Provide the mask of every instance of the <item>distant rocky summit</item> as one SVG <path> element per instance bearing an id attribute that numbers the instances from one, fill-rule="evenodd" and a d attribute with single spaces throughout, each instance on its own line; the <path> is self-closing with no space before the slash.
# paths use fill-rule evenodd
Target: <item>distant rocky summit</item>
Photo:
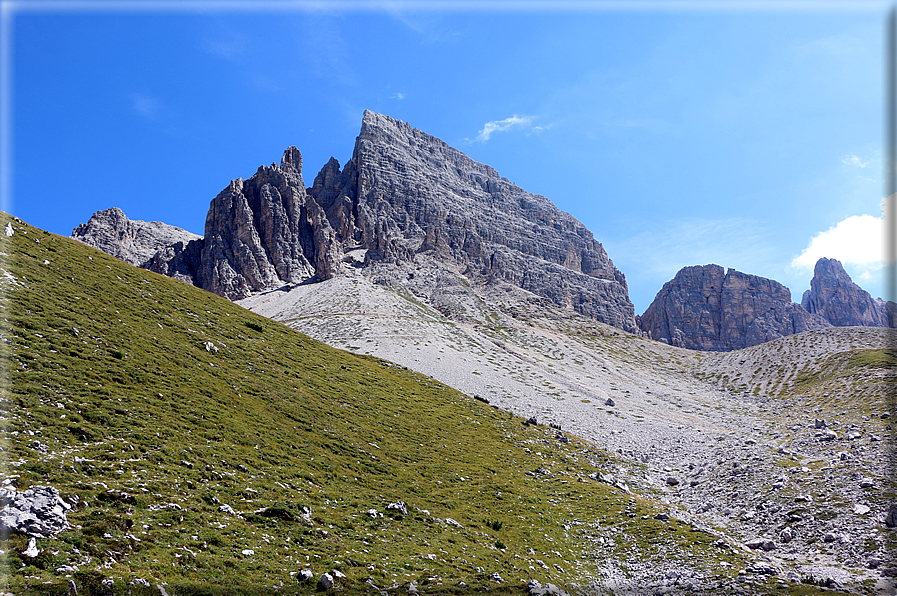
<path id="1" fill-rule="evenodd" d="M 328 280 L 351 271 L 364 271 L 379 284 L 402 289 L 434 306 L 446 316 L 464 319 L 482 289 L 502 285 L 523 290 L 533 299 L 546 300 L 604 323 L 680 347 L 716 351 L 736 350 L 799 332 L 834 326 L 897 326 L 897 304 L 874 299 L 853 282 L 836 259 L 821 259 L 801 305 L 792 302 L 790 290 L 776 281 L 713 265 L 685 267 L 666 283 L 642 317 L 635 317 L 625 278 L 584 225 L 540 195 L 531 194 L 441 140 L 387 116 L 365 111 L 352 157 L 343 167 L 332 157 L 307 188 L 303 180 L 301 151 L 288 147 L 279 163 L 260 167 L 249 179 L 235 179 L 211 201 L 203 237 L 160 222 L 130 221 L 118 207 L 98 212 L 74 230 L 71 236 L 130 263 L 181 280 L 236 301 L 260 292 Z"/>
<path id="2" fill-rule="evenodd" d="M 821 316 L 834 326 L 868 326 L 895 327 L 895 303 L 872 298 L 870 294 L 853 282 L 837 259 L 820 258 L 816 263 L 810 289 L 804 293 L 801 302 L 802 307 L 809 312 Z"/>
<path id="3" fill-rule="evenodd" d="M 755 345 L 791 334 L 832 326 L 829 322 L 819 315 L 810 313 L 791 301 L 790 290 L 776 281 L 712 265 L 686 267 L 680 270 L 673 279 L 665 284 L 646 311 L 638 320 L 640 328 L 652 338 L 675 346 L 710 351 L 729 351 Z"/>
<path id="4" fill-rule="evenodd" d="M 156 221 L 149 222 L 128 219 L 121 209 L 115 207 L 94 213 L 87 223 L 82 223 L 73 230 L 72 237 L 135 266 L 143 266 L 157 251 L 177 242 L 188 242 L 202 237 L 182 229 Z"/>
<path id="5" fill-rule="evenodd" d="M 366 111 L 353 156 L 341 171 L 333 159 L 320 172 L 308 192 L 323 206 L 342 246 L 360 245 L 367 249 L 368 259 L 392 263 L 409 262 L 421 253 L 451 264 L 471 280 L 501 280 L 519 287 L 602 322 L 632 332 L 638 333 L 624 275 L 614 266 L 602 246 L 576 218 L 560 210 L 544 197 L 527 192 L 500 176 L 492 167 L 477 162 L 440 140 L 392 118 Z"/>
<path id="6" fill-rule="evenodd" d="M 442 141 L 390 117 L 365 111 L 353 155 L 343 168 L 332 157 L 308 189 L 303 185 L 301 152 L 294 147 L 287 148 L 280 165 L 262 166 L 249 180 L 236 179 L 211 202 L 204 237 L 180 238 L 160 244 L 155 237 L 129 236 L 129 242 L 96 241 L 91 244 L 115 256 L 139 254 L 139 265 L 193 284 L 233 300 L 286 285 L 327 280 L 354 266 L 375 270 L 384 284 L 404 284 L 414 276 L 404 271 L 409 263 L 426 262 L 453 276 L 462 276 L 471 283 L 507 283 L 594 319 L 634 333 L 639 333 L 625 278 L 585 226 L 544 197 L 527 192 Z M 98 219 L 91 235 L 77 229 L 73 235 L 96 239 L 121 236 L 117 218 Z"/>
<path id="7" fill-rule="evenodd" d="M 853 282 L 838 260 L 822 258 L 816 264 L 810 290 L 804 293 L 801 304 L 792 303 L 789 289 L 776 281 L 712 265 L 686 267 L 680 270 L 673 279 L 665 284 L 645 313 L 637 319 L 640 328 L 651 338 L 680 347 L 714 351 L 729 351 L 759 344 L 782 336 L 833 326 L 866 326 L 893 327 L 897 324 L 897 304 L 876 299 Z"/>
<path id="8" fill-rule="evenodd" d="M 211 202 L 203 238 L 170 246 L 160 251 L 145 265 L 148 269 L 186 281 L 232 300 L 244 298 L 255 292 L 298 283 L 311 279 L 324 280 L 333 276 L 343 254 L 335 242 L 335 235 L 322 209 L 306 192 L 301 173 L 302 159 L 299 150 L 291 146 L 285 151 L 280 165 L 262 166 L 249 180 L 235 179 Z"/>

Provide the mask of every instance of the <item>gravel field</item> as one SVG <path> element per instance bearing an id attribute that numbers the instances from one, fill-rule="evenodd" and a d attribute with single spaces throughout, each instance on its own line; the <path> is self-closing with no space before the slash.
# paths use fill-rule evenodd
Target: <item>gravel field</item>
<path id="1" fill-rule="evenodd" d="M 626 458 L 615 475 L 620 486 L 661 499 L 673 514 L 703 524 L 778 567 L 782 577 L 893 594 L 891 544 L 894 531 L 883 523 L 889 504 L 897 499 L 892 471 L 893 370 L 866 366 L 853 375 L 849 357 L 857 351 L 894 346 L 894 331 L 878 328 L 834 328 L 791 336 L 731 353 L 705 353 L 676 348 L 591 321 L 512 286 L 499 284 L 472 287 L 457 273 L 425 261 L 405 271 L 355 269 L 355 274 L 252 296 L 238 303 L 249 309 L 289 325 L 332 346 L 397 362 L 523 417 L 554 425 Z"/>

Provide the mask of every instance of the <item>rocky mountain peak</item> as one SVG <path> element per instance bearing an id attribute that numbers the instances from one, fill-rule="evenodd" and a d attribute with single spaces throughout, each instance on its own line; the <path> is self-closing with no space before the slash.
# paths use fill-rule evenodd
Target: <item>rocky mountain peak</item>
<path id="1" fill-rule="evenodd" d="M 136 266 L 143 266 L 157 251 L 177 242 L 188 242 L 201 237 L 180 228 L 159 222 L 148 222 L 137 220 L 130 220 L 120 208 L 113 207 L 94 213 L 88 221 L 77 226 L 72 233 L 71 237 Z"/>
<path id="2" fill-rule="evenodd" d="M 313 185 L 313 193 L 320 192 L 325 188 L 333 188 L 336 184 L 341 172 L 340 163 L 332 156 L 327 163 L 320 171 L 315 178 Z"/>
<path id="3" fill-rule="evenodd" d="M 300 151 L 295 146 L 291 146 L 286 149 L 281 160 L 281 168 L 284 172 L 288 172 L 299 176 L 301 183 L 302 163 L 302 157 Z"/>
<path id="4" fill-rule="evenodd" d="M 250 179 L 235 179 L 211 202 L 201 245 L 175 247 L 155 256 L 148 268 L 164 274 L 175 276 L 230 299 L 241 299 L 255 292 L 301 282 L 313 278 L 323 280 L 333 276 L 341 255 L 326 217 L 318 205 L 307 195 L 301 172 L 302 156 L 297 147 L 288 147 L 279 165 L 261 166 Z"/>
<path id="5" fill-rule="evenodd" d="M 308 280 L 326 280 L 343 272 L 347 250 L 359 250 L 365 267 L 377 267 L 377 278 L 387 284 L 405 284 L 409 278 L 403 268 L 426 261 L 450 276 L 462 276 L 472 283 L 508 283 L 584 315 L 631 332 L 639 333 L 625 278 L 584 225 L 540 195 L 530 194 L 441 140 L 385 115 L 365 111 L 351 159 L 343 167 L 332 157 L 306 190 L 302 177 L 302 155 L 296 147 L 287 148 L 279 165 L 261 166 L 250 179 L 235 179 L 211 202 L 203 239 L 160 248 L 146 266 L 232 299 Z M 426 293 L 429 289 L 419 286 L 413 291 Z"/>
<path id="6" fill-rule="evenodd" d="M 821 258 L 816 263 L 810 289 L 803 294 L 801 304 L 808 312 L 820 315 L 834 326 L 891 326 L 887 303 L 874 300 L 870 294 L 854 283 L 837 259 Z"/>
<path id="7" fill-rule="evenodd" d="M 477 162 L 441 140 L 391 117 L 366 111 L 352 158 L 337 176 L 338 163 L 332 159 L 317 176 L 309 193 L 323 207 L 339 239 L 365 247 L 369 261 L 396 265 L 430 257 L 461 271 L 469 280 L 498 280 L 510 283 L 603 322 L 638 333 L 624 277 L 586 227 L 570 215 L 557 209 L 547 198 L 527 192 L 502 177 L 491 167 Z"/>
<path id="8" fill-rule="evenodd" d="M 743 348 L 792 334 L 831 326 L 824 318 L 810 313 L 791 301 L 791 294 L 788 288 L 776 281 L 712 265 L 686 267 L 680 270 L 673 279 L 665 284 L 644 314 L 638 319 L 641 329 L 654 339 L 685 348 L 718 351 L 725 351 Z"/>

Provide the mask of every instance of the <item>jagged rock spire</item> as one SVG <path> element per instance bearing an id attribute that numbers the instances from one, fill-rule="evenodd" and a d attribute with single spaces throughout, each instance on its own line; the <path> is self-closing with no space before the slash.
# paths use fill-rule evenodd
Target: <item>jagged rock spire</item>
<path id="1" fill-rule="evenodd" d="M 820 258 L 816 263 L 810 289 L 803 294 L 801 305 L 809 312 L 820 315 L 835 326 L 889 326 L 888 304 L 882 301 L 877 301 L 867 292 L 854 283 L 838 259 Z"/>
<path id="2" fill-rule="evenodd" d="M 302 156 L 297 147 L 288 147 L 279 165 L 262 166 L 247 180 L 235 179 L 211 202 L 201 246 L 185 246 L 167 251 L 153 260 L 148 267 L 169 276 L 178 271 L 183 279 L 192 273 L 195 285 L 231 299 L 243 298 L 255 292 L 301 282 L 313 278 L 320 280 L 330 279 L 336 272 L 342 254 L 326 215 L 320 207 L 306 192 L 301 172 Z"/>
<path id="3" fill-rule="evenodd" d="M 466 276 L 470 281 L 509 283 L 597 320 L 639 334 L 625 278 L 584 225 L 540 195 L 530 194 L 501 176 L 492 167 L 476 162 L 439 139 L 388 116 L 365 111 L 352 156 L 342 169 L 333 157 L 315 177 L 312 188 L 303 188 L 301 152 L 294 147 L 287 148 L 279 165 L 262 166 L 250 179 L 235 179 L 211 202 L 203 239 L 169 246 L 155 254 L 147 266 L 157 272 L 169 274 L 231 299 L 244 298 L 252 293 L 309 280 L 324 280 L 340 273 L 346 249 L 363 249 L 367 265 L 397 266 L 410 263 L 422 255 Z"/>

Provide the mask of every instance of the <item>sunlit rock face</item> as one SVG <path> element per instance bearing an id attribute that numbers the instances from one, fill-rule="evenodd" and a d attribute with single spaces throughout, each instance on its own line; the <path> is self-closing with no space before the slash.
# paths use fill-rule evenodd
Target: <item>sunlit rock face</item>
<path id="1" fill-rule="evenodd" d="M 816 263 L 810 289 L 803 294 L 801 304 L 807 311 L 821 316 L 834 326 L 871 326 L 894 327 L 894 303 L 873 299 L 870 294 L 854 283 L 837 259 L 820 258 Z"/>
<path id="2" fill-rule="evenodd" d="M 640 328 L 654 339 L 684 348 L 718 351 L 734 350 L 758 344 L 787 335 L 832 326 L 826 320 L 805 310 L 799 305 L 791 302 L 790 290 L 776 281 L 730 269 L 726 272 L 720 265 L 712 265 L 686 267 L 680 270 L 673 279 L 665 284 L 647 310 L 639 319 Z"/>
<path id="3" fill-rule="evenodd" d="M 446 273 L 474 284 L 509 283 L 560 306 L 633 333 L 639 333 L 625 278 L 584 225 L 542 196 L 529 193 L 440 140 L 392 118 L 366 110 L 351 159 L 343 167 L 333 158 L 319 171 L 310 189 L 303 186 L 301 153 L 294 146 L 287 149 L 280 164 L 260 167 L 250 179 L 235 179 L 211 202 L 203 238 L 183 239 L 153 248 L 142 265 L 234 300 L 279 287 L 326 280 L 346 272 L 348 267 L 362 267 L 390 285 L 408 283 L 407 265 L 424 261 Z M 432 294 L 416 279 L 414 293 Z"/>

